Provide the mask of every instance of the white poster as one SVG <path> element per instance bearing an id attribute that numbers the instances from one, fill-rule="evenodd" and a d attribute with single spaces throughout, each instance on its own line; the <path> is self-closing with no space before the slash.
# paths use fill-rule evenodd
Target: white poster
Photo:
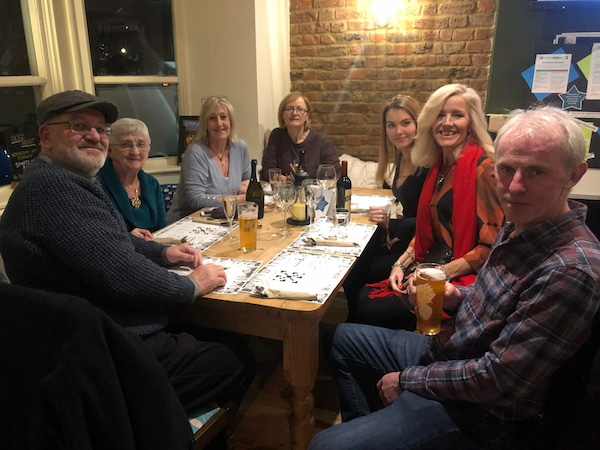
<path id="1" fill-rule="evenodd" d="M 587 100 L 600 100 L 600 43 L 594 43 L 592 49 L 589 73 L 587 88 Z"/>
<path id="2" fill-rule="evenodd" d="M 532 93 L 556 93 L 558 94 L 567 92 L 568 81 L 572 54 L 537 54 L 536 58 L 532 88 Z"/>

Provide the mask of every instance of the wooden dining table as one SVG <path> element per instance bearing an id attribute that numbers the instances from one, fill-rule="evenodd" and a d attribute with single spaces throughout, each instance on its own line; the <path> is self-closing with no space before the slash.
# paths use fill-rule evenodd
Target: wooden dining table
<path id="1" fill-rule="evenodd" d="M 290 428 L 290 444 L 292 449 L 306 449 L 315 432 L 313 410 L 314 401 L 312 391 L 317 373 L 319 357 L 319 324 L 340 287 L 341 281 L 329 297 L 321 303 L 304 301 L 260 298 L 241 292 L 234 294 L 209 293 L 178 312 L 178 316 L 184 315 L 185 320 L 202 326 L 282 341 L 283 345 L 283 370 L 285 378 L 291 388 L 289 424 Z M 257 250 L 247 253 L 241 252 L 239 242 L 239 229 L 233 230 L 234 240 L 221 239 L 203 252 L 203 256 L 212 257 L 237 258 L 268 262 L 297 238 L 305 227 L 286 225 L 291 234 L 284 236 L 277 233 L 283 226 L 283 212 L 272 205 L 265 209 L 265 216 L 259 222 Z M 354 189 L 353 195 L 392 195 L 390 190 Z M 352 214 L 352 221 L 372 224 L 367 215 Z"/>

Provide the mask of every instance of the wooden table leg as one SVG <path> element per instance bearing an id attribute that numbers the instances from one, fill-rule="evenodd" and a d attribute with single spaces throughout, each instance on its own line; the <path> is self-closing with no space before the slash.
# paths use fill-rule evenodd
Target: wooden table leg
<path id="1" fill-rule="evenodd" d="M 284 318 L 283 365 L 284 375 L 291 387 L 292 393 L 290 401 L 291 408 L 290 421 L 291 449 L 306 449 L 315 432 L 313 411 L 314 401 L 312 391 L 316 378 L 318 366 L 319 348 L 318 344 L 319 336 L 319 321 L 315 319 L 307 320 L 292 318 Z"/>

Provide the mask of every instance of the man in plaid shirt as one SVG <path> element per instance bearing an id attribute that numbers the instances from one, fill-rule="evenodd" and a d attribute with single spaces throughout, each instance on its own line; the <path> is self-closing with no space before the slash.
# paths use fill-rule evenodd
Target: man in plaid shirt
<path id="1" fill-rule="evenodd" d="M 600 243 L 585 224 L 586 206 L 566 199 L 569 192 L 587 170 L 584 138 L 577 124 L 567 113 L 553 107 L 543 107 L 534 110 L 514 112 L 499 133 L 495 141 L 497 190 L 507 220 L 474 284 L 467 287 L 456 287 L 446 282 L 444 308 L 452 317 L 443 324 L 440 334 L 432 338 L 405 331 L 397 331 L 356 324 L 341 324 L 334 333 L 331 354 L 339 389 L 343 423 L 322 432 L 313 439 L 310 449 L 393 448 L 476 448 L 491 442 L 507 444 L 514 430 L 527 430 L 538 418 L 547 395 L 551 375 L 575 353 L 588 337 L 600 303 Z M 414 280 L 410 280 L 408 289 L 413 305 L 415 298 Z"/>

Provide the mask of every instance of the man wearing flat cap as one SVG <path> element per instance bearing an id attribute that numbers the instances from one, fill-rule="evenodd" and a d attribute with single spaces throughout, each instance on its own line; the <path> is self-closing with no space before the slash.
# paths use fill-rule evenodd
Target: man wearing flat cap
<path id="1" fill-rule="evenodd" d="M 80 91 L 66 91 L 47 98 L 38 105 L 38 118 L 41 154 L 30 163 L 11 197 L 0 222 L 0 252 L 3 256 L 7 273 L 12 283 L 39 289 L 83 297 L 106 312 L 115 321 L 140 337 L 150 348 L 167 373 L 185 409 L 190 415 L 213 401 L 240 400 L 252 376 L 252 361 L 247 351 L 222 344 L 201 342 L 188 333 L 176 331 L 168 322 L 166 308 L 179 303 L 192 303 L 196 297 L 226 283 L 223 267 L 203 263 L 200 251 L 186 244 L 167 246 L 138 238 L 128 233 L 121 215 L 114 208 L 95 176 L 107 157 L 110 125 L 118 116 L 118 108 L 108 100 Z M 188 264 L 195 268 L 188 277 L 182 277 L 163 268 L 175 264 Z"/>

